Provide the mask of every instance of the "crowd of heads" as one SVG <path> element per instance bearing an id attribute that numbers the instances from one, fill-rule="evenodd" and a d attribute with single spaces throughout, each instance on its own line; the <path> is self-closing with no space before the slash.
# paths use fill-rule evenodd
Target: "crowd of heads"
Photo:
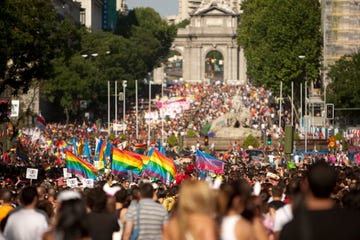
<path id="1" fill-rule="evenodd" d="M 88 139 L 92 145 L 97 137 L 106 137 L 102 131 L 97 132 L 89 125 L 70 125 L 48 124 L 47 130 L 35 139 L 33 134 L 27 136 L 28 130 L 23 131 L 19 141 L 27 148 L 29 158 L 25 160 L 17 156 L 14 150 L 10 149 L 3 154 L 0 172 L 1 182 L 0 200 L 3 207 L 11 206 L 0 211 L 1 231 L 6 230 L 6 217 L 13 209 L 34 204 L 34 208 L 39 209 L 45 213 L 52 230 L 46 233 L 49 240 L 53 234 L 60 239 L 75 239 L 95 236 L 92 226 L 96 221 L 89 218 L 89 214 L 110 214 L 118 219 L 124 214 L 117 212 L 143 199 L 152 199 L 160 204 L 168 211 L 170 218 L 170 229 L 173 233 L 166 232 L 165 239 L 187 239 L 190 231 L 193 237 L 199 233 L 208 234 L 209 239 L 221 235 L 221 226 L 223 218 L 235 213 L 244 219 L 241 226 L 256 229 L 249 234 L 258 234 L 258 238 L 262 240 L 262 225 L 267 237 L 274 233 L 274 216 L 280 205 L 290 202 L 301 209 L 308 194 L 318 199 L 331 199 L 338 207 L 360 211 L 360 170 L 358 166 L 343 164 L 334 164 L 329 161 L 329 155 L 310 156 L 310 161 L 303 161 L 291 169 L 285 160 L 272 164 L 265 159 L 261 161 L 253 159 L 242 151 L 241 147 L 235 146 L 226 152 L 212 152 L 213 155 L 225 162 L 224 174 L 213 174 L 205 173 L 194 168 L 195 158 L 177 165 L 178 178 L 167 184 L 155 179 L 139 178 L 132 181 L 127 177 L 113 176 L 107 172 L 97 179 L 93 188 L 78 187 L 70 188 L 61 177 L 65 166 L 65 159 L 58 155 L 58 144 L 62 141 L 70 142 L 71 138 Z M 250 86 L 222 86 L 181 85 L 166 90 L 168 98 L 177 96 L 192 97 L 191 110 L 167 121 L 162 132 L 161 123 L 153 123 L 154 132 L 158 133 L 157 140 L 162 136 L 184 136 L 190 128 L 200 137 L 200 128 L 227 112 L 233 111 L 231 99 L 236 95 L 241 96 L 242 108 L 250 109 L 251 117 L 246 123 L 249 127 L 265 131 L 270 134 L 282 134 L 277 126 L 277 109 L 274 95 L 264 89 Z M 144 135 L 148 126 L 144 121 L 140 122 L 140 139 L 135 138 L 135 120 L 133 115 L 129 114 L 126 119 L 128 126 L 126 147 L 131 147 L 131 143 L 147 141 Z M 39 177 L 35 180 L 25 179 L 26 167 L 39 167 Z M 208 223 L 207 230 L 200 226 L 192 225 L 194 219 Z M 289 121 L 289 113 L 284 111 L 282 115 L 284 124 Z M 124 146 L 123 140 L 115 139 L 112 144 Z M 43 166 L 51 166 L 51 172 L 44 171 Z M 168 152 L 178 153 L 176 149 L 167 147 Z M 119 231 L 115 222 L 111 233 Z"/>

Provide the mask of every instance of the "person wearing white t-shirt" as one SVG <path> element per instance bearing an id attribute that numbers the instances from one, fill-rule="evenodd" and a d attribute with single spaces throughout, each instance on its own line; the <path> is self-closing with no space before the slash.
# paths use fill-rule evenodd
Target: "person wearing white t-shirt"
<path id="1" fill-rule="evenodd" d="M 36 188 L 31 186 L 29 186 L 24 188 L 21 192 L 20 196 L 20 200 L 22 205 L 17 208 L 10 213 L 6 222 L 4 230 L 4 235 L 5 239 L 10 240 L 38 240 L 42 239 L 43 233 L 48 230 L 49 226 L 47 217 L 45 213 L 40 210 L 36 209 L 36 204 L 38 200 L 38 194 Z"/>

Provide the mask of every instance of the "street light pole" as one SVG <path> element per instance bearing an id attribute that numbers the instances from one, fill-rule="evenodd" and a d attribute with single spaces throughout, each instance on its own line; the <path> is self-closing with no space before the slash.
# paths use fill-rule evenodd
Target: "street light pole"
<path id="1" fill-rule="evenodd" d="M 304 135 L 305 140 L 305 144 L 304 149 L 305 147 L 305 152 L 307 152 L 307 142 L 308 124 L 307 107 L 307 74 L 306 61 L 306 57 L 305 55 L 301 55 L 297 57 L 301 58 L 299 59 L 304 59 L 305 63 L 305 97 L 304 95 L 305 103 L 305 112 L 304 127 L 305 137 Z"/>
<path id="2" fill-rule="evenodd" d="M 324 121 L 324 128 L 325 128 L 327 123 L 326 112 L 327 95 L 327 89 L 328 83 L 326 80 L 324 83 L 324 119 L 323 117 Z"/>
<path id="3" fill-rule="evenodd" d="M 111 131 L 111 127 L 110 120 L 111 122 L 110 111 L 110 103 L 111 95 L 110 91 L 111 85 L 111 83 L 108 79 L 107 83 L 108 91 L 107 96 L 108 94 L 107 103 L 107 109 L 108 115 L 107 119 L 108 133 L 108 138 L 110 135 Z M 94 53 L 90 54 L 91 57 L 95 58 L 100 54 L 96 53 Z M 82 54 L 81 56 L 84 58 L 88 58 L 90 56 L 87 54 Z M 105 54 L 108 55 L 112 52 L 109 51 L 106 51 Z M 115 118 L 117 115 L 116 111 L 117 107 L 115 106 Z M 117 90 L 115 90 L 115 95 L 117 94 Z M 115 87 L 116 89 L 116 84 L 118 83 L 115 83 Z M 116 100 L 116 95 L 115 98 Z M 114 104 L 116 105 L 117 103 Z"/>
<path id="4" fill-rule="evenodd" d="M 135 86 L 136 102 L 136 138 L 138 142 L 139 136 L 139 128 L 138 123 L 139 125 L 138 114 L 138 81 L 136 78 L 135 82 Z"/>
<path id="5" fill-rule="evenodd" d="M 149 121 L 148 126 L 148 145 L 150 145 L 150 139 L 151 125 L 150 127 L 151 123 L 151 116 L 150 118 L 151 114 L 151 83 L 150 78 L 148 84 L 149 82 L 149 104 L 148 108 L 149 106 L 148 112 L 149 110 L 148 114 L 149 118 L 148 123 Z"/>
<path id="6" fill-rule="evenodd" d="M 115 136 L 117 136 L 118 119 L 118 104 L 117 106 L 118 101 L 117 86 L 117 81 L 115 81 L 115 91 L 114 96 L 115 94 L 115 101 L 114 99 L 115 103 L 115 119 L 114 126 L 115 126 L 114 128 Z"/>
<path id="7" fill-rule="evenodd" d="M 307 143 L 308 135 L 307 137 L 308 131 L 308 118 L 307 113 L 308 115 L 307 110 L 307 79 L 305 82 L 305 97 L 304 95 L 305 101 L 305 117 L 306 115 L 305 122 L 305 152 L 307 152 Z"/>
<path id="8" fill-rule="evenodd" d="M 162 113 L 160 117 L 161 119 L 161 143 L 163 146 L 164 142 L 164 119 L 163 110 Z M 164 77 L 162 80 L 161 95 L 161 99 L 163 102 L 164 95 L 163 97 L 164 92 L 163 91 L 165 74 Z"/>
<path id="9" fill-rule="evenodd" d="M 291 102 L 292 100 L 291 107 L 291 125 L 294 126 L 294 84 L 292 80 L 291 85 Z"/>
<path id="10" fill-rule="evenodd" d="M 281 122 L 282 106 L 282 80 L 280 83 L 280 92 L 279 107 L 279 132 L 280 134 L 281 126 Z"/>
<path id="11" fill-rule="evenodd" d="M 125 134 L 126 127 L 125 123 L 126 121 L 125 116 L 126 110 L 125 112 L 126 108 L 126 103 L 125 101 L 126 97 L 126 93 L 127 81 L 125 80 L 124 79 L 122 83 L 123 89 L 123 93 L 124 91 L 123 98 L 123 134 Z"/>
<path id="12" fill-rule="evenodd" d="M 108 101 L 107 106 L 108 104 L 107 108 L 108 106 L 108 137 L 109 137 L 111 132 L 110 125 L 110 81 L 108 81 Z"/>

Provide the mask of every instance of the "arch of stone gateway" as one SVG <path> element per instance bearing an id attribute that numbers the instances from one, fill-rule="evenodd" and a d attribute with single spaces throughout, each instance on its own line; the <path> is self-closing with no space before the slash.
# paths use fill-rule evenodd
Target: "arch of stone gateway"
<path id="1" fill-rule="evenodd" d="M 180 53 L 182 57 L 182 76 L 184 81 L 190 83 L 202 83 L 209 80 L 209 74 L 207 70 L 209 62 L 208 55 L 211 52 L 217 51 L 223 58 L 220 63 L 221 71 L 221 75 L 219 80 L 225 84 L 235 84 L 237 85 L 246 83 L 246 63 L 243 52 L 243 49 L 238 46 L 237 41 L 238 13 L 231 9 L 225 4 L 214 1 L 200 7 L 191 15 L 190 24 L 183 29 L 178 29 L 177 36 L 173 43 L 172 49 Z M 154 76 L 156 82 L 156 72 Z"/>

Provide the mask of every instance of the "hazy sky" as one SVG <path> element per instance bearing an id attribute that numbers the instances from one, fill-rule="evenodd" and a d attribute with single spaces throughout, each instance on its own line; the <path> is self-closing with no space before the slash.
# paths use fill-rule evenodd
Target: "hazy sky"
<path id="1" fill-rule="evenodd" d="M 156 11 L 163 17 L 171 15 L 177 15 L 178 13 L 178 0 L 126 0 L 129 9 L 133 9 L 135 7 L 150 7 L 154 9 Z"/>

